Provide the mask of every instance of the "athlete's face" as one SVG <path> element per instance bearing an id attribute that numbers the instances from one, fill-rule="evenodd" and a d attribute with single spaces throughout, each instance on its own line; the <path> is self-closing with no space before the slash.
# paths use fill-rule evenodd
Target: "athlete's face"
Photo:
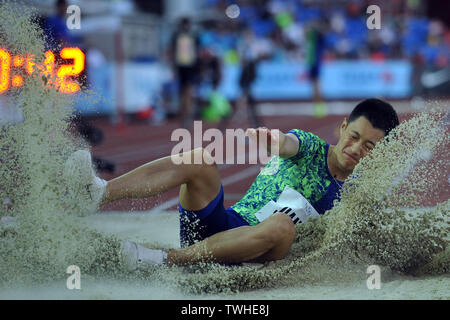
<path id="1" fill-rule="evenodd" d="M 349 124 L 345 118 L 340 127 L 340 138 L 338 143 L 336 146 L 336 158 L 339 169 L 346 172 L 351 172 L 359 161 L 362 158 L 370 153 L 370 151 L 374 148 L 376 143 L 384 138 L 384 132 L 380 129 L 374 128 L 370 122 L 363 116 L 362 116 L 351 122 Z"/>

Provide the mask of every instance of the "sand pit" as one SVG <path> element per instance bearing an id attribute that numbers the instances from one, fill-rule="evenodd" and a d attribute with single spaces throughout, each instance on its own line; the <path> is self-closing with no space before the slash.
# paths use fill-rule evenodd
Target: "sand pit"
<path id="1" fill-rule="evenodd" d="M 447 275 L 416 277 L 404 275 L 387 270 L 383 270 L 381 277 L 381 289 L 368 290 L 366 283 L 367 276 L 365 268 L 361 268 L 360 272 L 361 280 L 346 283 L 324 284 L 319 283 L 315 285 L 296 283 L 286 287 L 276 288 L 267 288 L 231 294 L 190 294 L 174 286 L 168 286 L 157 281 L 143 284 L 141 280 L 120 280 L 81 274 L 81 290 L 67 290 L 65 278 L 44 284 L 14 288 L 1 288 L 0 293 L 0 299 L 139 299 L 168 299 L 172 300 L 230 299 L 297 300 L 348 299 L 352 300 L 389 299 L 442 299 L 446 300 L 450 299 L 450 279 Z M 96 214 L 85 219 L 88 225 L 102 232 L 118 235 L 122 238 L 144 242 L 157 243 L 163 246 L 176 247 L 179 242 L 177 212 L 151 213 L 113 212 Z"/>

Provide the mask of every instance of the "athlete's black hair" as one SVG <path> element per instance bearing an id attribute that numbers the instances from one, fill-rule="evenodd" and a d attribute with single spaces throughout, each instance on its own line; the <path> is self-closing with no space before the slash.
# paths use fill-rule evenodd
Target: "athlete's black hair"
<path id="1" fill-rule="evenodd" d="M 384 131 L 386 137 L 389 133 L 389 132 L 399 124 L 398 116 L 396 112 L 392 106 L 388 103 L 379 99 L 371 98 L 361 102 L 354 108 L 349 117 L 348 123 L 358 119 L 359 117 L 363 116 L 371 123 L 373 127 Z"/>

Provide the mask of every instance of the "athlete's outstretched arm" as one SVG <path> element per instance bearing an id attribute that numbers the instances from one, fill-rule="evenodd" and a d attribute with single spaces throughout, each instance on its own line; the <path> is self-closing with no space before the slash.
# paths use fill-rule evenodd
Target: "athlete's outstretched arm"
<path id="1" fill-rule="evenodd" d="M 283 158 L 289 158 L 297 154 L 299 147 L 299 142 L 297 138 L 294 134 L 290 133 L 286 134 L 279 130 L 275 129 L 270 130 L 264 127 L 260 128 L 250 128 L 246 130 L 246 135 L 251 139 L 258 142 L 258 138 L 262 138 L 262 145 L 273 155 L 278 155 Z"/>

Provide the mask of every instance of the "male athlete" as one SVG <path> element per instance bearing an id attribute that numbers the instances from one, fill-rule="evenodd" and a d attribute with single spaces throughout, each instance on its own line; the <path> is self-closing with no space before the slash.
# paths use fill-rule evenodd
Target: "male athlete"
<path id="1" fill-rule="evenodd" d="M 183 156 L 201 156 L 207 160 L 200 164 L 175 164 L 174 159 L 184 155 L 173 155 L 150 162 L 107 182 L 95 176 L 90 163 L 90 154 L 86 151 L 76 151 L 67 163 L 66 177 L 82 173 L 85 177 L 78 190 L 89 190 L 89 212 L 95 212 L 100 205 L 126 198 L 142 198 L 154 196 L 180 185 L 179 201 L 181 249 L 166 250 L 149 249 L 130 241 L 123 241 L 121 254 L 126 267 L 130 270 L 140 269 L 152 264 L 191 264 L 203 261 L 212 261 L 222 263 L 260 262 L 283 259 L 289 251 L 295 236 L 294 222 L 288 214 L 277 212 L 260 221 L 256 213 L 270 202 L 276 202 L 286 190 L 294 190 L 311 205 L 318 214 L 323 214 L 333 206 L 333 201 L 338 198 L 343 182 L 352 172 L 359 160 L 368 154 L 399 122 L 397 114 L 391 105 L 378 99 L 368 99 L 358 104 L 340 126 L 340 137 L 337 145 L 330 145 L 312 133 L 294 129 L 285 134 L 278 130 L 270 132 L 266 128 L 248 129 L 246 133 L 251 139 L 260 131 L 265 131 L 270 139 L 275 139 L 279 144 L 278 171 L 272 175 L 259 174 L 243 198 L 229 208 L 224 208 L 223 188 L 218 170 L 211 157 L 206 150 L 200 148 L 188 152 Z"/>

